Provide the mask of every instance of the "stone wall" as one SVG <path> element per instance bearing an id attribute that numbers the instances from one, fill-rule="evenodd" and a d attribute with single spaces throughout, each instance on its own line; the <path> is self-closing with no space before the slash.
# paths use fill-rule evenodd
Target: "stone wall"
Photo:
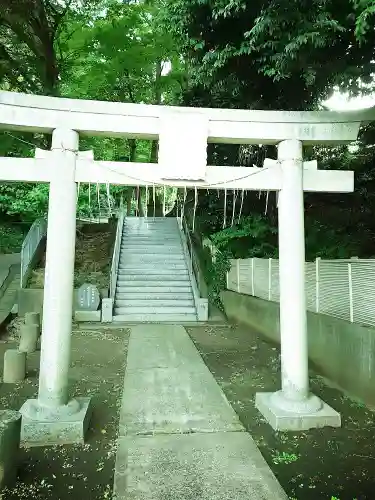
<path id="1" fill-rule="evenodd" d="M 347 393 L 371 406 L 375 407 L 375 329 L 348 322 L 329 316 L 307 312 L 309 359 L 318 372 Z M 271 341 L 280 343 L 279 318 L 279 304 L 225 290 L 221 295 L 225 311 L 229 319 L 248 326 L 258 331 Z"/>

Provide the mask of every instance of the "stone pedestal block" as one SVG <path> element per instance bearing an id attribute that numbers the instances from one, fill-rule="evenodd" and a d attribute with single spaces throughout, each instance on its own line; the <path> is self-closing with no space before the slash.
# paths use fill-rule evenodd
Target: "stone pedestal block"
<path id="1" fill-rule="evenodd" d="M 6 486 L 10 486 L 16 479 L 17 473 L 17 465 L 20 440 L 21 422 L 21 415 L 19 412 L 8 410 L 0 410 L 0 490 Z"/>
<path id="2" fill-rule="evenodd" d="M 37 399 L 31 399 L 26 401 L 20 410 L 22 417 L 21 442 L 28 446 L 42 446 L 68 444 L 80 443 L 84 443 L 85 434 L 88 428 L 92 412 L 92 407 L 90 398 L 81 397 L 70 400 L 67 404 L 52 408 L 42 406 Z"/>
<path id="3" fill-rule="evenodd" d="M 24 380 L 26 375 L 26 353 L 15 349 L 10 349 L 5 352 L 4 357 L 3 383 L 15 383 Z"/>
<path id="4" fill-rule="evenodd" d="M 113 302 L 112 298 L 103 298 L 102 301 L 102 315 L 101 319 L 103 323 L 111 323 L 113 319 Z"/>
<path id="5" fill-rule="evenodd" d="M 35 324 L 24 324 L 26 325 L 21 325 L 20 330 L 20 339 L 19 350 L 27 353 L 31 353 L 36 351 L 37 343 L 39 336 L 40 329 L 39 325 Z"/>
<path id="6" fill-rule="evenodd" d="M 330 427 L 341 427 L 341 415 L 321 400 L 320 405 L 318 409 L 313 409 L 309 411 L 308 407 L 302 411 L 296 405 L 295 409 L 287 409 L 280 404 L 280 398 L 276 397 L 279 393 L 257 393 L 256 396 L 255 406 L 265 418 L 274 430 L 282 432 L 287 431 L 299 431 L 308 430 L 313 428 Z M 316 398 L 314 395 L 312 398 Z"/>

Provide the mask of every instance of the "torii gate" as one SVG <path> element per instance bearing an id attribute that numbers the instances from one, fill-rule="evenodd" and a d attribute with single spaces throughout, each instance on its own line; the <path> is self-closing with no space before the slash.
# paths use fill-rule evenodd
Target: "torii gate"
<path id="1" fill-rule="evenodd" d="M 67 390 L 70 359 L 77 194 L 76 183 L 103 183 L 142 186 L 165 185 L 179 187 L 279 191 L 280 320 L 282 363 L 282 390 L 273 394 L 257 394 L 257 406 L 274 428 L 302 429 L 322 425 L 340 425 L 340 415 L 309 393 L 304 264 L 305 256 L 303 191 L 332 192 L 350 192 L 354 190 L 354 172 L 340 171 L 318 171 L 316 162 L 303 162 L 303 144 L 344 144 L 356 140 L 361 123 L 374 119 L 373 110 L 347 113 L 327 112 L 279 112 L 190 108 L 114 103 L 46 97 L 0 91 L 0 127 L 4 129 L 52 133 L 52 152 L 37 150 L 35 159 L 0 158 L 0 180 L 9 181 L 50 182 L 50 187 L 39 391 L 38 398 L 26 401 L 22 408 L 22 438 L 29 443 L 73 442 L 82 440 L 90 417 L 90 398 L 69 399 Z M 79 153 L 79 134 L 116 136 L 159 140 L 159 165 L 143 163 L 99 162 L 93 160 L 92 152 Z M 278 144 L 278 161 L 266 160 L 263 168 L 207 166 L 207 142 L 243 144 Z M 286 417 L 289 424 L 280 424 Z"/>

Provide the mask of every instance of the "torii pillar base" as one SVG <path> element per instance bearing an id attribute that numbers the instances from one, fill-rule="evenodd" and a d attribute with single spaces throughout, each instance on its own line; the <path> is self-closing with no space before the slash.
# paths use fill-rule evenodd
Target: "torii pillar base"
<path id="1" fill-rule="evenodd" d="M 26 401 L 20 410 L 22 416 L 21 439 L 22 444 L 30 447 L 68 444 L 83 443 L 88 428 L 92 413 L 91 398 L 82 397 L 73 399 L 66 405 L 55 408 L 42 407 L 39 403 L 37 399 L 31 399 Z"/>
<path id="2" fill-rule="evenodd" d="M 255 406 L 275 431 L 299 431 L 308 430 L 312 428 L 331 427 L 341 427 L 341 417 L 339 413 L 315 396 L 311 395 L 305 402 L 297 402 L 287 401 L 283 396 L 282 391 L 272 393 L 256 393 Z"/>

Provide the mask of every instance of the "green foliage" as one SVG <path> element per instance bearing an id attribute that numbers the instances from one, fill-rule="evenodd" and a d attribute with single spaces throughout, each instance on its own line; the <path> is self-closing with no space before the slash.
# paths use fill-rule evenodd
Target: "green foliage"
<path id="1" fill-rule="evenodd" d="M 230 269 L 230 256 L 228 252 L 224 251 L 223 252 L 219 251 L 213 255 L 206 247 L 203 253 L 204 264 L 203 268 L 208 289 L 208 296 L 209 302 L 216 305 L 220 310 L 224 310 L 220 297 L 220 293 L 226 288 L 226 276 Z"/>
<path id="2" fill-rule="evenodd" d="M 374 25 L 375 19 L 375 0 L 352 0 L 353 3 L 358 15 L 356 22 L 356 28 L 355 32 L 357 39 L 361 42 L 363 42 L 369 34 L 369 32 Z"/>
<path id="3" fill-rule="evenodd" d="M 14 226 L 1 224 L 0 227 L 0 254 L 17 253 L 21 251 L 22 243 L 25 236 L 24 232 L 22 227 L 18 226 Z"/>
<path id="4" fill-rule="evenodd" d="M 282 453 L 278 452 L 273 455 L 272 460 L 274 464 L 290 464 L 297 461 L 300 458 L 296 454 L 283 452 Z"/>
<path id="5" fill-rule="evenodd" d="M 238 224 L 215 233 L 210 236 L 212 241 L 220 251 L 224 251 L 230 254 L 232 258 L 265 257 L 275 257 L 277 254 L 277 239 L 275 236 L 277 233 L 277 229 L 271 226 L 265 217 L 258 215 L 242 217 Z"/>
<path id="6" fill-rule="evenodd" d="M 326 95 L 335 84 L 345 85 L 349 89 L 357 91 L 363 81 L 371 82 L 375 66 L 375 32 L 369 30 L 362 46 L 353 43 L 356 27 L 356 12 L 352 0 L 280 0 L 249 2 L 238 0 L 227 1 L 219 0 L 169 0 L 168 5 L 167 22 L 183 45 L 193 67 L 192 81 L 196 88 L 192 95 L 200 100 L 215 102 L 217 106 L 288 109 L 306 109 L 316 104 L 318 100 Z M 367 6 L 362 15 L 368 19 L 372 10 L 369 1 Z"/>
<path id="7" fill-rule="evenodd" d="M 4 183 L 0 185 L 0 213 L 10 216 L 18 216 L 19 220 L 32 221 L 39 217 L 44 215 L 47 211 L 49 186 L 45 184 L 23 183 Z"/>

